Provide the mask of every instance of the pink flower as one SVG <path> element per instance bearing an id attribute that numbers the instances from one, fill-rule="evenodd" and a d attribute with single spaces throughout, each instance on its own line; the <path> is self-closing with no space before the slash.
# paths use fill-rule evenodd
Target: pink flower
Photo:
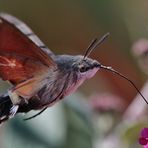
<path id="1" fill-rule="evenodd" d="M 139 144 L 143 145 L 145 147 L 143 148 L 148 148 L 148 128 L 143 128 L 141 132 L 139 140 Z"/>

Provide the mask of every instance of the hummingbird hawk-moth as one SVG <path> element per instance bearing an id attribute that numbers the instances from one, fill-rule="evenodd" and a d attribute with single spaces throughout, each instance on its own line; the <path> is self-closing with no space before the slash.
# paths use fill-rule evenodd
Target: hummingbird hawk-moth
<path id="1" fill-rule="evenodd" d="M 8 14 L 2 13 L 0 15 L 0 76 L 3 80 L 8 81 L 13 85 L 9 90 L 0 96 L 0 123 L 12 117 L 17 113 L 23 112 L 27 112 L 31 110 L 42 110 L 34 116 L 26 119 L 30 119 L 38 115 L 44 111 L 48 107 L 52 105 L 73 92 L 87 79 L 93 77 L 98 70 L 102 68 L 113 72 L 128 80 L 136 89 L 147 103 L 146 99 L 144 97 L 137 88 L 133 82 L 123 75 L 110 67 L 103 66 L 99 62 L 88 57 L 92 50 L 102 43 L 106 37 L 108 37 L 108 33 L 99 40 L 97 38 L 92 41 L 86 50 L 84 55 L 71 56 L 73 55 L 56 55 L 44 45 L 40 39 L 34 34 L 30 28 L 28 28 L 26 24 L 14 17 Z"/>

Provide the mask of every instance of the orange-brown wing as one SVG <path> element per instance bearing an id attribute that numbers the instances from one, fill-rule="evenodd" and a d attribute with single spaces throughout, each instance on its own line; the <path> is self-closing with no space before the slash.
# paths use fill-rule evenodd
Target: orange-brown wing
<path id="1" fill-rule="evenodd" d="M 4 80 L 8 80 L 14 84 L 17 84 L 40 73 L 47 70 L 47 69 L 51 68 L 51 69 L 56 67 L 55 63 L 51 57 L 52 52 L 48 50 L 45 46 L 39 39 L 25 24 L 14 17 L 7 14 L 0 14 L 0 75 Z M 43 48 L 45 49 L 40 49 Z"/>
<path id="2" fill-rule="evenodd" d="M 0 76 L 1 76 L 3 80 L 9 80 L 11 83 L 16 84 L 20 83 L 28 79 L 41 75 L 45 73 L 49 70 L 47 66 L 43 65 L 41 62 L 27 57 L 21 56 L 14 54 L 0 54 Z M 51 68 L 52 70 L 52 67 Z"/>

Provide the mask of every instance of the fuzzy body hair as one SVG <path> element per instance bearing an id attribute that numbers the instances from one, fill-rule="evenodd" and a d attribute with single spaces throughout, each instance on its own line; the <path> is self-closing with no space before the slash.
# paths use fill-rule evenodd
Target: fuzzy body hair
<path id="1" fill-rule="evenodd" d="M 51 106 L 66 96 L 67 96 L 74 92 L 86 79 L 90 78 L 98 71 L 99 67 L 91 67 L 92 64 L 97 62 L 98 66 L 99 65 L 98 62 L 89 58 L 88 57 L 84 63 L 84 61 L 82 62 L 82 60 L 83 56 L 74 56 L 64 55 L 60 55 L 55 58 L 56 64 L 57 62 L 58 69 L 54 71 L 53 72 L 52 74 L 50 73 L 49 77 L 46 78 L 46 82 L 43 87 L 39 90 L 37 94 L 35 95 L 30 99 L 29 100 L 28 104 L 20 104 L 19 111 L 22 112 L 28 111 L 34 109 L 40 109 L 47 106 Z M 79 69 L 79 65 L 80 67 L 82 63 L 83 66 L 85 65 L 89 68 L 86 72 L 82 73 L 80 73 Z"/>

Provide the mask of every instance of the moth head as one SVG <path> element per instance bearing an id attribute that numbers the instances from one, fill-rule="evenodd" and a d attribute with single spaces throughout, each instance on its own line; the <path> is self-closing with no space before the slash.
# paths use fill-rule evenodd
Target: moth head
<path id="1" fill-rule="evenodd" d="M 99 40 L 96 38 L 93 40 L 92 41 L 87 48 L 85 53 L 84 56 L 81 56 L 79 57 L 80 59 L 76 65 L 77 67 L 77 71 L 79 71 L 80 75 L 81 75 L 86 78 L 90 78 L 94 76 L 96 72 L 100 69 L 101 65 L 99 62 L 90 58 L 88 58 L 88 57 L 93 50 L 102 43 L 103 43 L 103 42 L 109 35 L 109 33 L 107 33 Z"/>
<path id="2" fill-rule="evenodd" d="M 101 66 L 99 62 L 90 58 L 86 58 L 84 59 L 83 60 L 84 56 L 79 56 L 75 57 L 77 58 L 76 62 L 73 63 L 73 68 L 77 73 L 80 77 L 88 79 L 86 78 L 90 78 L 94 76 L 96 72 L 100 69 L 100 65 Z"/>
<path id="3" fill-rule="evenodd" d="M 93 77 L 95 74 L 99 69 L 101 65 L 99 62 L 88 57 L 92 51 L 102 43 L 109 35 L 109 33 L 107 33 L 99 40 L 96 38 L 92 40 L 92 41 L 87 48 L 84 54 L 84 55 L 71 56 L 69 55 L 61 55 L 57 56 L 56 61 L 57 65 L 60 70 L 61 71 L 65 73 L 71 72 L 76 74 L 79 78 L 83 78 L 85 79 Z"/>
<path id="4" fill-rule="evenodd" d="M 94 76 L 97 71 L 98 71 L 100 67 L 100 63 L 97 61 L 90 58 L 88 58 L 82 59 L 85 57 L 81 55 L 74 56 L 68 55 L 59 55 L 58 57 L 57 55 L 56 62 L 57 64 L 59 69 L 61 69 L 59 70 L 65 74 L 70 72 L 78 76 L 80 78 L 90 78 Z"/>

